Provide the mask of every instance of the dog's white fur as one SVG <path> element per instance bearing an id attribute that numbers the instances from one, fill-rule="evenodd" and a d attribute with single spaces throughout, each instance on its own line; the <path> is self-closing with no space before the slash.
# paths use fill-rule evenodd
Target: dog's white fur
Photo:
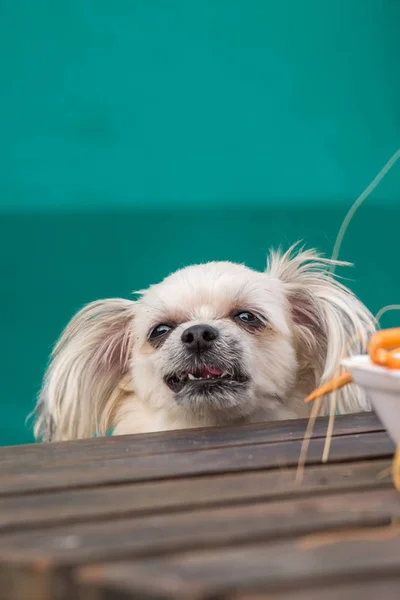
<path id="1" fill-rule="evenodd" d="M 374 319 L 362 303 L 330 273 L 332 262 L 313 251 L 291 252 L 271 252 L 265 273 L 257 272 L 244 266 L 227 262 L 215 262 L 183 268 L 141 294 L 139 300 L 107 299 L 89 304 L 72 319 L 55 347 L 36 409 L 35 437 L 45 440 L 68 440 L 103 435 L 110 429 L 116 434 L 149 432 L 193 427 L 255 422 L 306 416 L 309 409 L 303 399 L 314 387 L 336 375 L 343 353 L 357 354 L 365 351 L 369 335 L 375 328 Z M 192 394 L 190 398 L 176 395 L 164 381 L 170 371 L 179 371 L 183 359 L 181 333 L 192 324 L 209 324 L 219 331 L 217 352 L 219 359 L 228 363 L 234 359 L 249 379 L 245 388 L 228 387 L 214 397 Z M 370 409 L 369 403 L 357 386 L 348 386 L 339 392 L 339 410 L 343 413 Z M 255 312 L 265 324 L 258 331 L 248 331 L 231 317 L 238 310 Z M 177 324 L 158 349 L 149 342 L 149 332 L 157 325 L 165 322 Z"/>

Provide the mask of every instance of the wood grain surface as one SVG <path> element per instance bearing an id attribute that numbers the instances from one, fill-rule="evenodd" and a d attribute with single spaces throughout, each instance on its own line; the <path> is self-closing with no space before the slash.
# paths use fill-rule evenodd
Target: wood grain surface
<path id="1" fill-rule="evenodd" d="M 391 463 L 394 447 L 374 414 L 343 416 L 337 419 L 328 464 L 320 463 L 328 420 L 318 419 L 309 447 L 303 479 L 296 480 L 297 464 L 307 421 L 298 420 L 231 428 L 195 430 L 0 449 L 0 600 L 120 600 L 127 599 L 240 600 L 348 600 L 360 596 L 365 600 L 393 600 L 400 597 L 400 496 L 391 482 Z"/>

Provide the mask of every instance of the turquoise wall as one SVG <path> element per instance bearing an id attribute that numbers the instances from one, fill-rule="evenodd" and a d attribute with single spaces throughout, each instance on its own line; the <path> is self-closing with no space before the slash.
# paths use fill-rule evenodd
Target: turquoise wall
<path id="1" fill-rule="evenodd" d="M 51 345 L 70 316 L 84 303 L 103 296 L 128 295 L 188 263 L 210 259 L 232 259 L 262 269 L 269 245 L 287 245 L 300 238 L 330 254 L 340 224 L 349 206 L 400 145 L 400 1 L 394 0 L 51 0 L 0 0 L 0 329 L 1 401 L 0 444 L 22 443 L 33 439 L 23 420 L 32 407 Z M 342 257 L 355 262 L 351 286 L 374 311 L 384 304 L 400 301 L 400 281 L 397 257 L 400 226 L 400 162 L 357 214 L 344 242 Z M 393 315 L 384 321 L 385 325 L 397 323 Z"/>

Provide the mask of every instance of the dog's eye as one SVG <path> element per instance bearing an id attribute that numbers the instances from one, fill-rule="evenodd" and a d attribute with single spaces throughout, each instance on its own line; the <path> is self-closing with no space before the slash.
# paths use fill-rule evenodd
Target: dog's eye
<path id="1" fill-rule="evenodd" d="M 165 335 L 170 331 L 172 330 L 172 326 L 165 324 L 160 324 L 151 331 L 149 338 L 151 340 L 155 340 Z"/>
<path id="2" fill-rule="evenodd" d="M 245 324 L 256 324 L 260 323 L 260 321 L 257 316 L 250 312 L 244 311 L 235 315 L 235 319 L 239 320 Z"/>
<path id="3" fill-rule="evenodd" d="M 240 311 L 235 313 L 232 317 L 238 324 L 250 331 L 255 331 L 264 328 L 265 324 L 264 320 L 263 320 L 253 313 L 248 311 Z"/>

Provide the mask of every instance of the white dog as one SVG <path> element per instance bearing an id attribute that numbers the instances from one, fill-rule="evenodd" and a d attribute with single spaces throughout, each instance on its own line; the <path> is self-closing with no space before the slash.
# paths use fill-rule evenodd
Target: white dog
<path id="1" fill-rule="evenodd" d="M 271 252 L 265 272 L 257 272 L 244 266 L 227 262 L 214 262 L 184 268 L 143 292 L 138 300 L 106 299 L 89 304 L 72 319 L 55 347 L 36 410 L 35 435 L 42 440 L 68 440 L 104 435 L 111 429 L 115 435 L 187 428 L 257 422 L 306 416 L 309 410 L 303 399 L 314 387 L 329 379 L 336 373 L 343 355 L 365 352 L 368 337 L 374 330 L 374 319 L 361 302 L 329 272 L 329 268 L 333 263 L 312 251 L 289 253 Z M 371 409 L 359 388 L 349 386 L 339 392 L 339 410 L 344 413 Z"/>

